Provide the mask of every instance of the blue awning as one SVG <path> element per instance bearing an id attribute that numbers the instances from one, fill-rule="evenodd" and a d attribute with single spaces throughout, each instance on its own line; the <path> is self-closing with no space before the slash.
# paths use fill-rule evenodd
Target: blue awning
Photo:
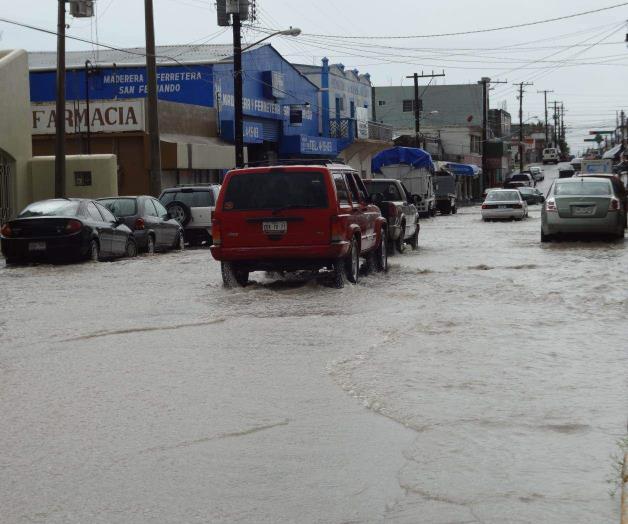
<path id="1" fill-rule="evenodd" d="M 481 171 L 479 167 L 473 164 L 465 164 L 450 162 L 446 162 L 445 167 L 449 170 L 455 175 L 462 176 L 470 176 L 472 177 L 478 175 Z"/>
<path id="2" fill-rule="evenodd" d="M 381 172 L 381 168 L 389 165 L 406 164 L 418 169 L 423 168 L 433 170 L 434 166 L 431 156 L 428 152 L 418 148 L 400 147 L 395 147 L 383 151 L 377 154 L 372 160 L 372 171 L 377 173 Z"/>

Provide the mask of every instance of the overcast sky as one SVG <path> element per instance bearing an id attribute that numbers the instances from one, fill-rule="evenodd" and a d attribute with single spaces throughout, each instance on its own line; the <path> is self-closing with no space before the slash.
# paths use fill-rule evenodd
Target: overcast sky
<path id="1" fill-rule="evenodd" d="M 416 71 L 445 70 L 446 78 L 437 80 L 439 84 L 476 82 L 483 76 L 509 81 L 491 91 L 491 107 L 507 107 L 515 121 L 518 117 L 518 103 L 513 82 L 534 81 L 524 96 L 524 119 L 543 118 L 543 95 L 536 90 L 554 89 L 548 100 L 563 100 L 567 111 L 568 139 L 574 153 L 583 148 L 588 129 L 614 128 L 616 111 L 627 107 L 628 53 L 625 42 L 628 5 L 614 9 L 567 20 L 482 34 L 408 39 L 343 40 L 311 34 L 364 37 L 439 34 L 504 26 L 558 17 L 622 3 L 617 0 L 605 0 L 595 3 L 585 0 L 528 0 L 524 2 L 449 0 L 422 3 L 415 0 L 258 0 L 258 26 L 275 28 L 298 27 L 305 33 L 299 37 L 275 37 L 271 43 L 292 62 L 319 63 L 322 56 L 371 74 L 374 85 L 410 84 L 404 77 Z M 214 0 L 154 0 L 157 44 L 230 43 L 230 31 L 217 27 Z M 68 34 L 123 47 L 144 45 L 143 1 L 139 0 L 96 0 L 99 15 L 97 19 L 68 19 L 70 26 Z M 49 0 L 1 0 L 0 16 L 55 30 L 56 26 L 56 2 Z M 0 47 L 33 50 L 55 50 L 55 37 L 16 27 L 0 22 Z M 250 42 L 262 37 L 261 33 L 248 29 L 244 38 Z M 68 41 L 67 50 L 91 48 L 86 44 Z"/>

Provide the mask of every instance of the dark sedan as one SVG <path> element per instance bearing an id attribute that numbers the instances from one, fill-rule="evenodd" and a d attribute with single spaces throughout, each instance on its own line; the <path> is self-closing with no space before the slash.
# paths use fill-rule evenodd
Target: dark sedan
<path id="1" fill-rule="evenodd" d="M 97 200 L 117 217 L 123 219 L 125 224 L 132 230 L 140 250 L 153 254 L 156 250 L 177 249 L 182 250 L 184 246 L 184 235 L 182 226 L 171 217 L 163 205 L 155 198 L 148 196 L 139 196 L 135 197 L 114 197 Z"/>
<path id="2" fill-rule="evenodd" d="M 60 262 L 85 259 L 98 260 L 126 256 L 132 257 L 137 255 L 137 245 L 131 230 L 120 219 L 116 219 L 109 211 L 97 202 L 84 199 L 50 199 L 30 204 L 16 218 L 3 225 L 0 231 L 1 249 L 8 265 L 36 261 Z"/>
<path id="3" fill-rule="evenodd" d="M 541 204 L 545 201 L 545 197 L 539 190 L 535 188 L 525 187 L 519 187 L 517 188 L 521 195 L 524 200 L 529 205 Z"/>

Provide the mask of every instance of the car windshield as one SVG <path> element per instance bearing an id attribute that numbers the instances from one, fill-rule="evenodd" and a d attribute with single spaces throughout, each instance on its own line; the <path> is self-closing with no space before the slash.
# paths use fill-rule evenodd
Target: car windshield
<path id="1" fill-rule="evenodd" d="M 607 196 L 611 194 L 611 186 L 609 182 L 605 180 L 586 180 L 582 179 L 578 181 L 565 183 L 556 183 L 554 194 L 557 196 Z"/>
<path id="2" fill-rule="evenodd" d="M 131 198 L 119 198 L 115 199 L 102 199 L 97 201 L 117 217 L 134 216 L 137 212 L 137 204 L 135 199 Z"/>
<path id="3" fill-rule="evenodd" d="M 375 181 L 371 180 L 369 181 L 364 181 L 370 194 L 374 194 L 379 193 L 383 194 L 385 200 L 404 200 L 402 197 L 396 184 L 391 182 L 379 181 Z"/>
<path id="4" fill-rule="evenodd" d="M 227 185 L 223 209 L 228 210 L 249 210 L 295 208 L 324 208 L 328 206 L 327 192 L 323 172 L 270 172 L 268 173 L 246 173 L 233 176 Z"/>
<path id="5" fill-rule="evenodd" d="M 523 188 L 519 188 L 519 192 L 523 194 L 533 194 L 535 193 L 534 189 L 525 187 L 521 187 Z"/>
<path id="6" fill-rule="evenodd" d="M 486 201 L 519 201 L 519 194 L 515 191 L 491 191 L 487 196 Z"/>
<path id="7" fill-rule="evenodd" d="M 79 202 L 64 200 L 49 200 L 47 201 L 37 202 L 29 205 L 19 214 L 19 218 L 24 218 L 38 216 L 76 216 L 79 206 Z"/>

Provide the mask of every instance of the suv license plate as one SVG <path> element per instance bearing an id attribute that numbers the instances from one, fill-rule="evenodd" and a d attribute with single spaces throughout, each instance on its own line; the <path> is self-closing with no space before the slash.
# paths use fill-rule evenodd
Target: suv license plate
<path id="1" fill-rule="evenodd" d="M 267 234 L 285 234 L 287 231 L 287 221 L 279 221 L 277 222 L 263 222 L 262 227 L 263 225 L 263 232 Z"/>
<path id="2" fill-rule="evenodd" d="M 44 251 L 46 248 L 46 243 L 44 242 L 30 242 L 29 245 L 29 251 Z"/>
<path id="3" fill-rule="evenodd" d="M 592 207 L 574 207 L 573 214 L 576 216 L 590 216 L 594 214 L 594 207 L 590 206 Z"/>

